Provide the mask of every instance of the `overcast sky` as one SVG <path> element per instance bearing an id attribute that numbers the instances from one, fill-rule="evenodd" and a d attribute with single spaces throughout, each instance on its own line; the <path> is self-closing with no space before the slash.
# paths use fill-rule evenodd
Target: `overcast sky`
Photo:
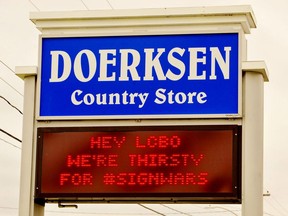
<path id="1" fill-rule="evenodd" d="M 242 1 L 220 0 L 201 1 L 187 0 L 108 0 L 61 0 L 0 0 L 0 27 L 1 31 L 0 38 L 0 129 L 4 130 L 0 133 L 0 216 L 18 215 L 18 208 L 20 173 L 21 143 L 3 132 L 4 131 L 17 138 L 22 140 L 22 120 L 23 90 L 23 81 L 14 75 L 15 66 L 26 66 L 37 65 L 38 57 L 38 37 L 39 33 L 29 19 L 29 12 L 36 11 L 91 10 L 101 9 L 106 10 L 129 8 L 151 8 L 209 6 L 249 4 L 254 10 L 257 22 L 257 28 L 252 30 L 251 34 L 247 35 L 248 45 L 248 60 L 265 60 L 269 71 L 270 82 L 265 84 L 265 103 L 264 148 L 265 152 L 264 167 L 264 185 L 263 192 L 270 191 L 271 197 L 264 197 L 265 215 L 288 215 L 288 173 L 287 169 L 288 165 L 288 144 L 287 140 L 288 118 L 287 114 L 288 106 L 287 86 L 288 76 L 287 64 L 288 60 L 287 52 L 288 48 L 288 2 L 284 0 L 265 1 L 261 0 Z M 241 206 L 205 205 L 146 205 L 150 208 L 167 215 L 181 215 L 180 212 L 192 215 L 241 215 Z M 77 215 L 86 215 L 92 212 L 96 215 L 118 214 L 123 215 L 157 215 L 156 213 L 137 205 L 92 205 L 79 207 Z M 54 205 L 46 205 L 46 215 L 73 215 L 67 212 L 71 209 L 59 209 Z"/>

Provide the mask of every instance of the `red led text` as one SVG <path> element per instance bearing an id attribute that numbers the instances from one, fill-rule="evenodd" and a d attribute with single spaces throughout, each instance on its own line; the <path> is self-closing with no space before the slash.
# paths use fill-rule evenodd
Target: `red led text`
<path id="1" fill-rule="evenodd" d="M 93 149 L 106 149 L 117 148 L 121 148 L 122 144 L 125 143 L 126 138 L 125 136 L 121 137 L 111 136 L 100 136 L 96 137 L 91 137 L 90 142 L 90 148 Z"/>
<path id="2" fill-rule="evenodd" d="M 203 153 L 198 156 L 197 156 L 193 154 L 174 154 L 170 155 L 164 154 L 131 154 L 129 155 L 130 161 L 130 166 L 134 167 L 135 166 L 142 167 L 140 166 L 147 167 L 171 167 L 184 166 L 184 167 L 188 165 L 191 166 L 198 166 L 200 162 L 204 157 Z"/>
<path id="3" fill-rule="evenodd" d="M 141 185 L 139 186 L 156 185 L 154 186 L 161 185 L 206 185 L 208 181 L 207 179 L 208 173 L 206 172 L 202 172 L 198 174 L 192 173 L 163 173 L 159 172 L 151 173 L 153 172 L 130 173 L 125 172 L 121 173 L 106 173 L 104 176 L 104 183 L 105 185 L 134 186 Z"/>
<path id="4" fill-rule="evenodd" d="M 179 147 L 181 143 L 181 139 L 177 136 L 170 136 L 172 137 L 166 136 L 149 136 L 144 142 L 142 141 L 141 143 L 141 140 L 139 136 L 136 136 L 136 147 L 139 148 L 165 148 L 170 147 L 175 148 Z"/>
<path id="5" fill-rule="evenodd" d="M 69 185 L 78 186 L 93 185 L 93 176 L 89 173 L 79 174 L 81 173 L 72 173 L 74 174 L 68 173 L 61 173 L 60 176 L 60 186 Z"/>
<path id="6" fill-rule="evenodd" d="M 92 191 L 99 190 L 104 191 L 108 190 L 122 191 L 129 190 L 129 186 L 133 186 L 134 190 L 144 190 L 142 186 L 156 187 L 152 190 L 158 190 L 157 186 L 163 187 L 173 191 L 180 187 L 182 191 L 186 191 L 186 187 L 192 187 L 198 190 L 209 183 L 211 179 L 211 171 L 207 170 L 207 162 L 210 163 L 209 160 L 210 155 L 202 148 L 196 148 L 192 146 L 196 143 L 187 143 L 186 139 L 190 134 L 184 135 L 158 132 L 157 135 L 152 132 L 140 134 L 133 132 L 133 136 L 128 132 L 117 135 L 96 134 L 88 137 L 89 142 L 83 142 L 76 151 L 70 151 L 67 147 L 65 158 L 62 159 L 63 167 L 62 171 L 57 173 L 58 179 L 58 186 L 66 190 L 72 188 L 76 191 Z"/>
<path id="7" fill-rule="evenodd" d="M 119 154 L 107 155 L 94 155 L 86 154 L 84 155 L 78 155 L 74 156 L 70 155 L 67 156 L 67 167 L 89 167 L 93 166 L 100 167 L 107 167 L 105 166 L 112 167 L 117 167 L 118 165 L 117 161 L 118 155 Z"/>

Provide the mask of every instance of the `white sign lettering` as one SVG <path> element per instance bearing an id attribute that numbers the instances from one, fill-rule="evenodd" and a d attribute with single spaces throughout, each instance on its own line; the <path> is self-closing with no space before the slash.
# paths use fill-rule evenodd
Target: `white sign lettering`
<path id="1" fill-rule="evenodd" d="M 204 47 L 183 49 L 179 47 L 176 47 L 168 51 L 166 59 L 170 66 L 168 70 L 164 72 L 160 58 L 167 50 L 164 48 L 148 48 L 143 50 L 144 58 L 141 60 L 139 51 L 132 49 L 120 49 L 118 53 L 117 49 L 101 50 L 97 53 L 98 59 L 96 57 L 95 53 L 87 49 L 82 50 L 76 55 L 75 59 L 71 59 L 70 55 L 67 52 L 59 50 L 51 51 L 51 76 L 49 80 L 51 82 L 64 82 L 70 75 L 72 71 L 79 82 L 88 82 L 96 77 L 99 82 L 106 81 L 135 81 L 171 80 L 176 81 L 181 79 L 186 75 L 188 80 L 217 80 L 216 67 L 217 63 L 221 70 L 221 76 L 228 80 L 230 76 L 229 65 L 230 67 L 230 55 L 231 47 L 224 47 L 225 56 L 222 56 L 218 47 L 212 47 L 208 50 Z M 210 60 L 211 63 L 210 74 L 207 75 L 207 71 L 203 70 L 199 70 L 199 65 L 207 65 L 206 52 L 210 52 L 211 59 Z M 108 71 L 106 67 L 110 66 L 115 67 L 119 59 L 121 67 L 119 74 L 114 71 Z M 88 70 L 84 72 L 80 62 L 83 61 L 83 56 L 86 56 L 86 61 L 88 61 Z M 145 62 L 145 69 L 144 74 L 140 74 L 137 68 L 141 62 Z M 186 63 L 182 58 L 185 52 L 189 52 L 189 63 Z M 63 62 L 63 70 L 60 72 L 59 65 L 59 61 L 60 57 Z M 130 55 L 131 63 L 127 62 Z M 97 71 L 97 62 L 99 68 Z"/>

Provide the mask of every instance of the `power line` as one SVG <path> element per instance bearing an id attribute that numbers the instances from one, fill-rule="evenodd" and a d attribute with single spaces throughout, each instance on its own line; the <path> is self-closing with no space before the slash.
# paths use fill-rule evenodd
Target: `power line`
<path id="1" fill-rule="evenodd" d="M 8 141 L 1 138 L 0 139 L 0 140 L 18 149 L 20 149 L 22 148 L 18 146 L 13 144 L 14 143 L 8 142 Z"/>
<path id="2" fill-rule="evenodd" d="M 231 210 L 227 208 L 219 206 L 212 206 L 208 205 L 210 206 L 205 208 L 210 209 L 218 209 L 216 208 L 221 209 L 223 209 L 225 213 L 226 212 L 230 212 L 232 214 L 237 216 L 238 214 L 235 213 L 236 210 Z"/>
<path id="3" fill-rule="evenodd" d="M 23 112 L 15 106 L 11 104 L 9 100 L 8 100 L 4 97 L 0 95 L 0 98 L 7 102 L 12 108 L 16 109 L 19 113 L 23 115 Z"/>
<path id="4" fill-rule="evenodd" d="M 2 78 L 0 76 L 0 79 L 4 82 L 10 87 L 18 93 L 23 97 L 23 94 L 20 92 L 10 84 Z"/>
<path id="5" fill-rule="evenodd" d="M 35 8 L 39 11 L 41 10 L 37 7 L 35 3 L 34 4 L 32 0 L 29 0 L 29 1 L 33 6 Z"/>
<path id="6" fill-rule="evenodd" d="M 1 132 L 12 138 L 21 143 L 22 143 L 22 140 L 21 140 L 8 132 L 0 128 L 0 132 Z"/>
<path id="7" fill-rule="evenodd" d="M 0 78 L 1 80 L 14 90 L 22 96 L 24 95 L 20 92 L 9 83 L 1 77 Z M 6 68 L 7 68 L 11 71 L 12 71 L 15 76 L 15 72 L 6 64 L 1 60 L 0 61 Z"/>
<path id="8" fill-rule="evenodd" d="M 283 214 L 282 210 L 281 212 L 280 209 L 275 206 L 271 201 L 272 200 L 266 199 L 265 198 L 266 203 L 267 201 L 269 205 L 276 211 L 277 211 L 277 215 L 285 216 L 287 214 Z"/>
<path id="9" fill-rule="evenodd" d="M 264 199 L 273 209 L 277 211 L 277 215 L 278 214 L 282 216 L 287 215 L 288 212 L 281 203 L 276 200 L 275 196 L 271 195 L 269 198 L 265 199 Z M 277 205 L 277 206 L 275 205 L 276 203 Z"/>
<path id="10" fill-rule="evenodd" d="M 107 0 L 106 1 L 109 5 L 111 8 L 112 9 L 114 10 L 114 8 L 110 2 L 111 1 Z"/>
<path id="11" fill-rule="evenodd" d="M 23 94 L 14 87 L 9 83 L 1 77 L 0 78 L 1 80 L 14 90 L 20 95 L 23 97 Z"/>
<path id="12" fill-rule="evenodd" d="M 165 216 L 165 214 L 163 214 L 146 206 L 142 204 L 138 203 L 140 204 L 137 204 L 144 208 L 149 210 L 159 215 Z"/>
<path id="13" fill-rule="evenodd" d="M 13 70 L 5 63 L 0 59 L 0 62 L 7 68 L 12 72 L 15 74 L 14 70 Z"/>
<path id="14" fill-rule="evenodd" d="M 174 208 L 172 208 L 166 205 L 162 204 L 159 204 L 169 209 L 174 211 L 183 215 L 192 216 L 190 214 L 177 210 Z"/>
<path id="15" fill-rule="evenodd" d="M 104 214 L 108 216 L 109 215 L 120 215 L 118 216 L 125 215 L 135 215 L 137 214 L 132 212 L 130 213 L 123 213 L 119 212 L 117 213 L 113 212 L 113 213 L 106 212 L 103 214 L 104 213 L 89 212 L 85 212 L 75 211 L 77 212 L 69 211 L 64 211 L 50 210 L 46 210 L 45 212 L 61 214 L 67 214 L 72 215 L 76 214 L 95 215 L 104 215 Z M 211 210 L 203 212 L 204 211 L 194 211 L 189 214 L 190 215 L 204 215 L 208 214 L 210 215 L 214 213 L 225 213 L 230 212 L 224 209 L 216 210 L 214 209 L 213 211 Z M 146 206 L 142 204 L 137 204 L 140 205 L 142 207 L 151 211 L 158 215 L 166 216 L 168 214 L 161 213 Z M 175 213 L 169 213 L 169 215 L 178 215 L 180 214 L 182 215 L 186 213 L 175 211 Z M 151 215 L 151 213 L 139 213 L 139 215 Z M 234 215 L 235 213 L 236 212 L 241 210 L 233 210 Z M 171 210 L 173 210 L 172 207 Z M 231 210 L 230 213 L 232 212 Z M 265 214 L 267 214 L 266 212 Z M 270 215 L 269 213 L 268 215 Z"/>
<path id="16" fill-rule="evenodd" d="M 80 0 L 87 10 L 89 10 L 88 6 L 85 4 L 83 0 Z"/>
<path id="17" fill-rule="evenodd" d="M 284 213 L 285 211 L 286 216 L 288 214 L 288 210 L 278 201 L 274 195 L 273 194 L 272 199 L 274 199 L 274 200 L 281 208 Z"/>
<path id="18" fill-rule="evenodd" d="M 16 109 L 19 113 L 23 115 L 22 111 L 20 110 L 15 106 L 10 103 L 10 101 L 5 98 L 6 97 L 0 96 L 0 98 L 1 98 L 9 104 L 12 108 Z M 22 94 L 16 89 L 2 78 L 0 76 L 1 81 L 2 80 L 14 90 L 22 96 L 24 95 Z M 1 60 L 0 61 L 0 62 L 8 68 L 8 69 L 14 73 L 14 71 L 6 64 Z"/>
<path id="19" fill-rule="evenodd" d="M 87 5 L 88 4 L 85 4 L 84 0 L 80 0 L 83 5 L 84 5 L 87 10 L 90 10 Z M 114 9 L 112 5 L 109 0 L 106 0 L 106 1 L 109 5 L 111 8 L 112 9 Z"/>

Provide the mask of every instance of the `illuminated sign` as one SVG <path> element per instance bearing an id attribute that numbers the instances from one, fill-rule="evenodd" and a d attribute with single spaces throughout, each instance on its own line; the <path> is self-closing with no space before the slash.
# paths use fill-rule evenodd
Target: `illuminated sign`
<path id="1" fill-rule="evenodd" d="M 200 200 L 217 201 L 240 202 L 240 178 L 241 163 L 240 156 L 240 144 L 241 130 L 240 126 L 164 126 L 158 127 L 151 127 L 77 128 L 38 128 L 37 178 L 36 187 L 36 198 L 57 199 L 83 199 L 103 201 L 117 201 L 125 199 L 127 201 L 152 200 L 171 201 L 175 202 Z"/>
<path id="2" fill-rule="evenodd" d="M 96 117 L 101 118 L 134 117 L 164 117 L 211 116 L 215 117 L 241 116 L 241 77 L 239 59 L 239 33 L 212 34 L 163 35 L 137 36 L 73 37 L 42 38 L 41 66 L 39 88 L 39 117 L 46 118 L 57 118 L 62 117 L 71 118 Z"/>

